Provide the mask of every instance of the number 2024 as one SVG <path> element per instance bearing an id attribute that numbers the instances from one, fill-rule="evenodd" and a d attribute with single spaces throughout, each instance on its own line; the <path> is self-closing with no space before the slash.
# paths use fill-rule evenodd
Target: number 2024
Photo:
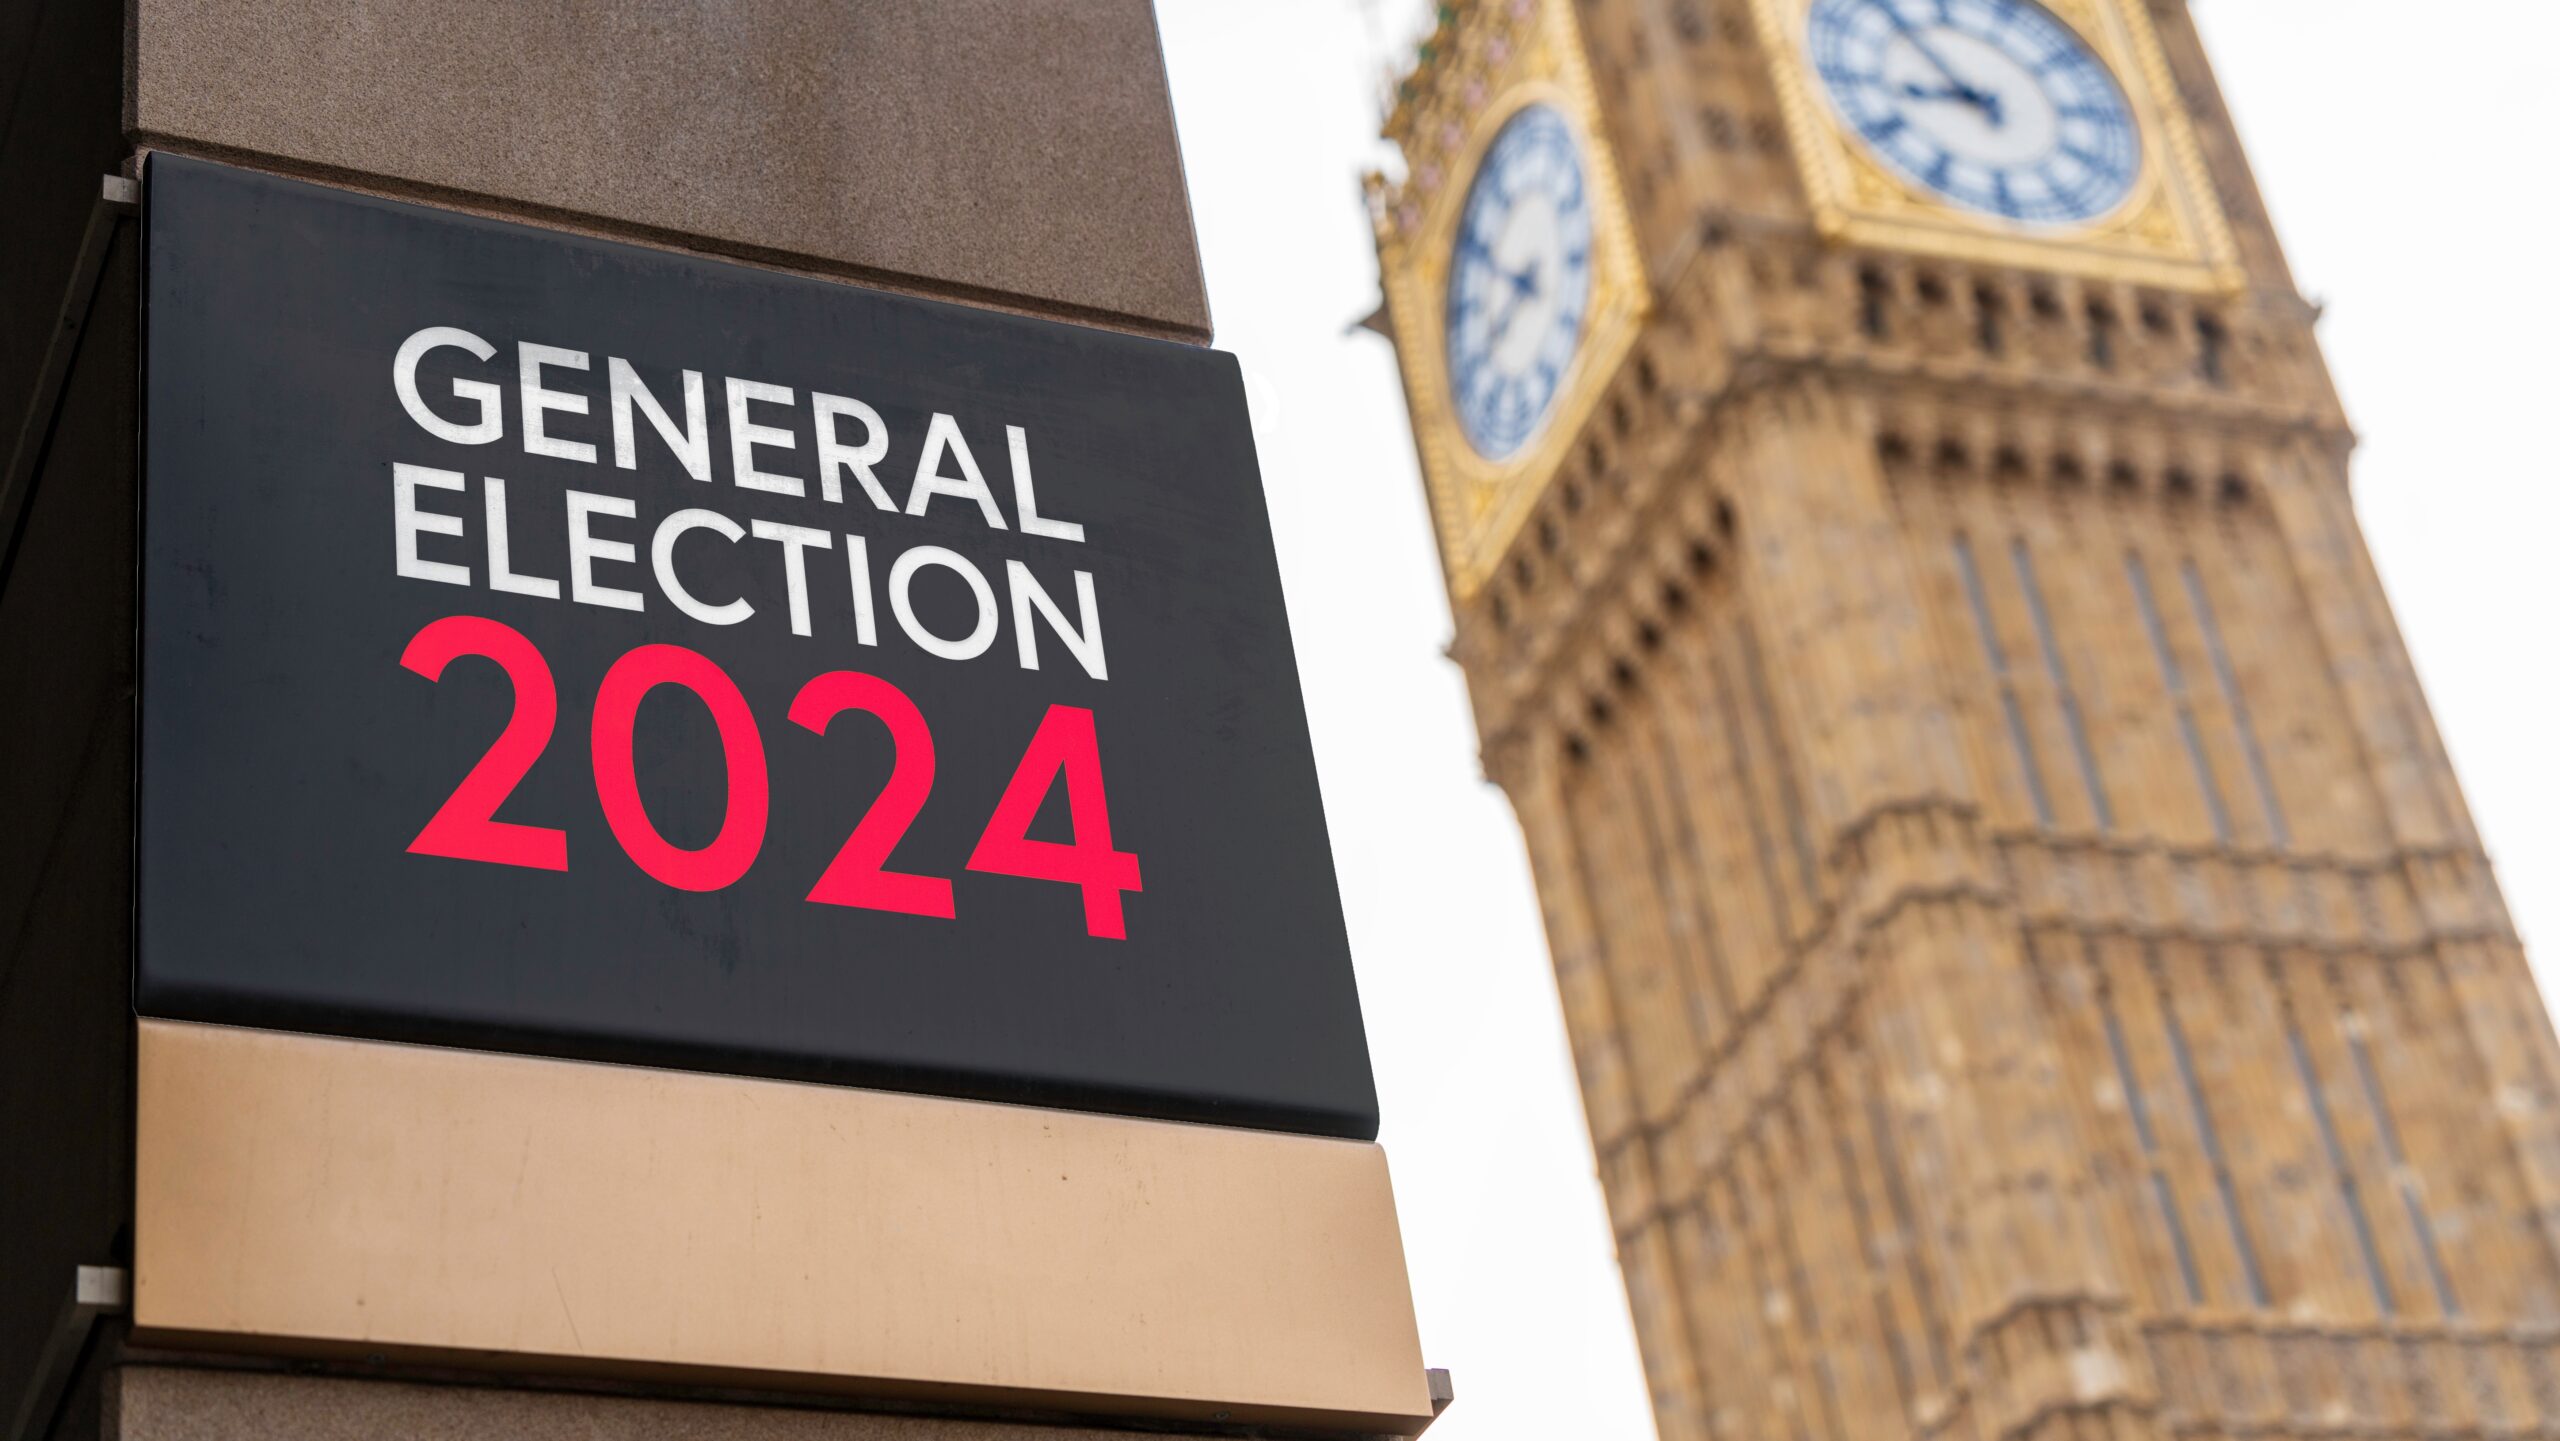
<path id="1" fill-rule="evenodd" d="M 715 661 L 682 646 L 650 643 L 623 654 L 602 677 L 593 709 L 591 748 L 595 786 L 609 827 L 626 854 L 644 873 L 669 886 L 690 891 L 720 890 L 742 877 L 761 851 L 769 812 L 768 773 L 760 732 L 742 692 Z M 1037 729 L 966 864 L 968 870 L 1075 885 L 1081 892 L 1088 934 L 1125 940 L 1123 893 L 1142 890 L 1137 856 L 1113 848 L 1092 711 L 1053 703 Z M 405 647 L 400 664 L 433 682 L 460 656 L 496 661 L 514 686 L 515 708 L 504 730 L 407 848 L 410 853 L 554 871 L 568 868 L 565 830 L 498 821 L 493 817 L 548 744 L 559 714 L 551 668 L 531 640 L 504 623 L 478 616 L 448 616 L 424 626 Z M 950 879 L 886 870 L 884 864 L 926 802 L 935 773 L 933 742 L 926 721 L 907 695 L 877 675 L 833 670 L 806 682 L 788 710 L 789 721 L 819 735 L 844 711 L 865 711 L 887 726 L 896 754 L 888 782 L 807 895 L 812 902 L 949 919 L 955 915 Z M 633 759 L 633 727 L 642 697 L 663 683 L 687 688 L 709 708 L 722 744 L 727 769 L 727 808 L 719 834 L 699 850 L 676 847 L 657 832 L 640 798 Z M 1064 772 L 1073 843 L 1036 841 L 1026 834 L 1052 783 Z"/>

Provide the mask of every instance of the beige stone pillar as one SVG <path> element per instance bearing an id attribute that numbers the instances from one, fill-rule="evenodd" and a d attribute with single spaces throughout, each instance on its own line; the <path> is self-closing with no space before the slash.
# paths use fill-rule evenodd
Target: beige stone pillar
<path id="1" fill-rule="evenodd" d="M 133 1021 L 131 937 L 131 554 L 102 539 L 131 531 L 138 235 L 130 217 L 148 154 L 185 155 L 510 222 L 1203 346 L 1213 334 L 1163 60 L 1149 0 L 628 0 L 567 6 L 499 0 L 132 0 L 125 5 L 39 5 L 0 23 L 0 88 L 18 99 L 1 133 L 0 456 L 25 415 L 59 413 L 38 578 L 51 599 L 71 541 L 116 585 L 31 620 L 33 585 L 7 592 L 0 651 L 30 684 L 0 701 L 15 764 L 0 893 L 0 1155 L 43 1158 L 44 1184 L 0 1186 L 0 1418 L 42 1388 L 28 1437 L 312 1441 L 343 1437 L 717 1437 L 735 1441 L 1081 1441 L 1118 1428 L 1412 1433 L 1430 1419 L 1381 1152 L 1362 1144 L 715 1076 Z M 1302 1403 L 1370 1371 L 1395 1372 L 1391 1405 Z M 63 1307 L 80 1275 L 120 1277 L 131 1307 Z M 1395 1290 L 1380 1331 L 1342 1309 L 1345 1288 Z M 0 487 L 0 554 L 27 489 L 15 463 Z M 1285 1313 L 1310 1351 L 1266 1345 Z"/>

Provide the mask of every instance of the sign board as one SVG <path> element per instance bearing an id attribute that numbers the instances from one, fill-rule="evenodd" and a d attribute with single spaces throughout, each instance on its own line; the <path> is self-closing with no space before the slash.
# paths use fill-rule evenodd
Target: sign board
<path id="1" fill-rule="evenodd" d="M 137 997 L 146 1015 L 797 1078 L 1369 1139 L 1376 1106 L 1283 600 L 1236 364 L 1225 354 L 452 214 L 162 154 L 147 175 Z"/>

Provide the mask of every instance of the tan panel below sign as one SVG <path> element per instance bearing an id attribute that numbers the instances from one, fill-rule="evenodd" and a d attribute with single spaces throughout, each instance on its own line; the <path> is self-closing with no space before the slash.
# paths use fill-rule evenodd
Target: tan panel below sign
<path id="1" fill-rule="evenodd" d="M 140 1339 L 299 1353 L 454 1359 L 541 1371 L 609 1372 L 1122 1414 L 1412 1433 L 1431 1413 L 1383 1153 L 1375 1145 L 739 1078 L 360 1042 L 146 1020 L 141 1022 L 134 1320 Z"/>

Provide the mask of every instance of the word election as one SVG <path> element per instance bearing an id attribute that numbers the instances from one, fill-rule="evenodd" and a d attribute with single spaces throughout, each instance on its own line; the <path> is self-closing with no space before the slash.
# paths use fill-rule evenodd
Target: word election
<path id="1" fill-rule="evenodd" d="M 1037 671 L 1043 625 L 1090 678 L 1108 678 L 1100 616 L 1090 571 L 1072 571 L 1073 618 L 1022 560 L 1004 560 L 1007 605 L 1000 610 L 987 571 L 948 546 L 912 545 L 890 561 L 879 585 L 865 536 L 840 533 L 856 642 L 879 645 L 878 596 L 884 590 L 895 625 L 911 644 L 943 660 L 974 660 L 993 647 L 1002 618 L 1010 616 L 1018 665 Z M 933 506 L 975 512 L 989 529 L 1081 545 L 1084 527 L 1040 512 L 1025 429 L 1005 425 L 1013 507 L 1011 527 L 955 417 L 933 413 L 901 503 L 878 472 L 891 449 L 883 416 L 859 399 L 811 391 L 806 396 L 806 434 L 818 499 L 842 505 L 850 483 L 879 512 L 922 518 Z M 665 515 L 646 539 L 648 573 L 665 601 L 691 620 L 714 626 L 736 626 L 757 614 L 747 599 L 708 600 L 678 571 L 678 543 L 698 530 L 732 543 L 765 542 L 782 570 L 791 633 L 812 636 L 811 552 L 835 552 L 838 532 L 761 517 L 742 524 L 717 509 L 690 506 Z M 433 325 L 407 336 L 393 359 L 393 385 L 403 410 L 428 436 L 457 445 L 489 445 L 506 436 L 506 387 L 465 372 L 449 381 L 451 397 L 431 404 L 419 372 L 438 351 L 457 351 L 482 364 L 497 359 L 497 347 L 465 329 Z M 642 420 L 694 482 L 715 481 L 707 388 L 703 373 L 685 369 L 676 380 L 682 420 L 622 357 L 605 357 L 603 387 L 614 468 L 638 470 Z M 811 481 L 787 472 L 800 448 L 799 395 L 792 387 L 728 376 L 723 381 L 729 478 L 737 490 L 806 499 Z M 559 434 L 554 417 L 594 416 L 596 395 L 567 387 L 596 372 L 586 351 L 518 342 L 514 386 L 521 445 L 528 455 L 602 466 L 601 445 Z M 469 530 L 467 516 L 442 510 L 430 492 L 467 492 L 470 480 L 460 471 L 396 461 L 391 468 L 397 576 L 471 587 L 474 570 L 450 554 Z M 643 611 L 645 595 L 599 567 L 641 565 L 638 528 L 615 535 L 616 523 L 637 520 L 637 505 L 627 497 L 565 489 L 565 588 L 572 603 Z M 480 481 L 485 583 L 493 591 L 558 600 L 564 578 L 524 571 L 510 542 L 510 504 L 504 479 L 485 474 Z M 928 570 L 945 570 L 966 586 L 976 617 L 965 632 L 940 634 L 919 619 L 915 583 Z"/>

